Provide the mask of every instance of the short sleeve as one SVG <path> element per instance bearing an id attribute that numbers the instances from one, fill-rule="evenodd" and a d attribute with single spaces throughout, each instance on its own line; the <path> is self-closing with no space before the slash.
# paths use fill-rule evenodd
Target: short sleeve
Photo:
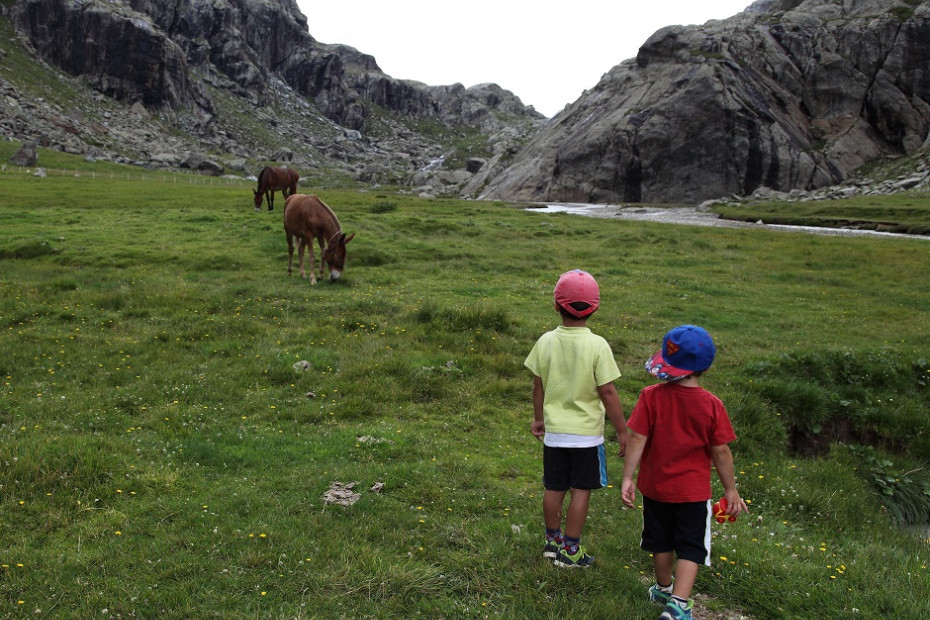
<path id="1" fill-rule="evenodd" d="M 595 382 L 598 387 L 605 385 L 615 380 L 622 375 L 617 365 L 611 349 L 608 343 L 602 337 L 598 337 L 599 343 L 596 359 L 595 368 Z"/>

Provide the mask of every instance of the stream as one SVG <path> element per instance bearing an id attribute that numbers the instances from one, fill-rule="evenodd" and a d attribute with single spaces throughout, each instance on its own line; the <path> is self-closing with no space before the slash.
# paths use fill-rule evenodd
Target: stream
<path id="1" fill-rule="evenodd" d="M 830 228 L 822 227 L 755 223 L 723 219 L 717 214 L 694 207 L 669 207 L 589 204 L 579 203 L 547 203 L 546 208 L 527 208 L 528 211 L 539 213 L 566 213 L 590 217 L 657 222 L 699 226 L 764 229 L 836 236 L 860 236 L 898 238 L 906 238 L 930 240 L 929 236 L 894 233 L 863 229 Z"/>

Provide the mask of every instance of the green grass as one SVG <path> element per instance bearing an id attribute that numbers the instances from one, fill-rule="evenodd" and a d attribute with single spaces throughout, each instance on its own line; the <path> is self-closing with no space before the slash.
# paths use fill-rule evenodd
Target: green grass
<path id="1" fill-rule="evenodd" d="M 886 232 L 925 235 L 930 234 L 930 197 L 926 191 L 913 191 L 901 194 L 885 196 L 868 196 L 828 201 L 792 202 L 764 202 L 714 207 L 714 211 L 729 219 L 754 222 L 761 220 L 768 224 L 849 228 L 875 230 Z"/>
<path id="2" fill-rule="evenodd" d="M 318 618 L 655 617 L 658 610 L 644 600 L 652 562 L 638 547 L 641 516 L 622 508 L 616 487 L 595 493 L 584 537 L 598 564 L 588 572 L 559 571 L 539 558 L 541 534 L 541 452 L 529 432 L 531 379 L 522 362 L 537 336 L 557 323 L 550 296 L 559 273 L 578 266 L 593 272 L 602 286 L 602 306 L 589 325 L 609 341 L 624 375 L 616 384 L 627 413 L 649 379 L 640 367 L 669 327 L 686 322 L 705 325 L 718 342 L 718 360 L 704 384 L 726 402 L 739 438 L 733 445 L 739 482 L 753 512 L 715 529 L 713 568 L 702 570 L 695 590 L 705 596 L 698 613 L 738 609 L 756 618 L 911 617 L 930 614 L 930 540 L 895 524 L 918 523 L 926 455 L 930 332 L 926 279 L 930 258 L 925 240 L 840 238 L 760 230 L 713 229 L 539 214 L 505 204 L 343 191 L 319 191 L 354 238 L 342 281 L 316 285 L 286 275 L 287 255 L 280 210 L 254 212 L 250 185 L 192 185 L 185 176 L 99 173 L 38 178 L 7 170 L 0 183 L 0 617 Z M 324 504 L 322 497 L 333 481 L 356 482 L 361 498 L 351 507 Z M 792 451 L 803 434 L 824 436 L 811 456 Z M 804 416 L 808 404 L 821 418 L 819 433 Z M 611 482 L 618 483 L 622 461 L 609 462 Z"/>

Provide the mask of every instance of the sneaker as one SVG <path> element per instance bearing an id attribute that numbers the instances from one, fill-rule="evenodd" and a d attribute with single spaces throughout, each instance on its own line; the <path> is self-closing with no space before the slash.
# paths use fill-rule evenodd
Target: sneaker
<path id="1" fill-rule="evenodd" d="M 556 540 L 546 540 L 543 550 L 542 555 L 544 558 L 553 559 L 557 557 L 561 547 Z"/>
<path id="2" fill-rule="evenodd" d="M 670 585 L 667 591 L 662 588 L 657 583 L 649 588 L 648 595 L 651 602 L 660 604 L 664 606 L 670 601 L 672 590 Z"/>
<path id="3" fill-rule="evenodd" d="M 692 620 L 693 599 L 689 599 L 686 605 L 683 608 L 677 600 L 670 598 L 666 604 L 662 614 L 659 616 L 659 620 Z"/>
<path id="4" fill-rule="evenodd" d="M 587 553 L 579 544 L 578 551 L 574 554 L 569 554 L 564 548 L 560 549 L 554 561 L 555 566 L 570 568 L 586 568 L 592 566 L 595 558 Z"/>

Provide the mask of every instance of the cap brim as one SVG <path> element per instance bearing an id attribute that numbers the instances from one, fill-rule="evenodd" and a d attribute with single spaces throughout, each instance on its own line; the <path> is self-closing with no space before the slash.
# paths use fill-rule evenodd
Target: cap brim
<path id="1" fill-rule="evenodd" d="M 673 381 L 691 375 L 694 371 L 677 368 L 666 362 L 662 354 L 661 349 L 645 362 L 645 369 L 654 376 L 664 381 Z"/>
<path id="2" fill-rule="evenodd" d="M 586 318 L 592 314 L 597 310 L 598 306 L 596 305 L 591 305 L 586 309 L 582 311 L 577 310 L 572 307 L 567 302 L 563 304 L 559 303 L 560 307 L 574 317 L 578 319 Z"/>

